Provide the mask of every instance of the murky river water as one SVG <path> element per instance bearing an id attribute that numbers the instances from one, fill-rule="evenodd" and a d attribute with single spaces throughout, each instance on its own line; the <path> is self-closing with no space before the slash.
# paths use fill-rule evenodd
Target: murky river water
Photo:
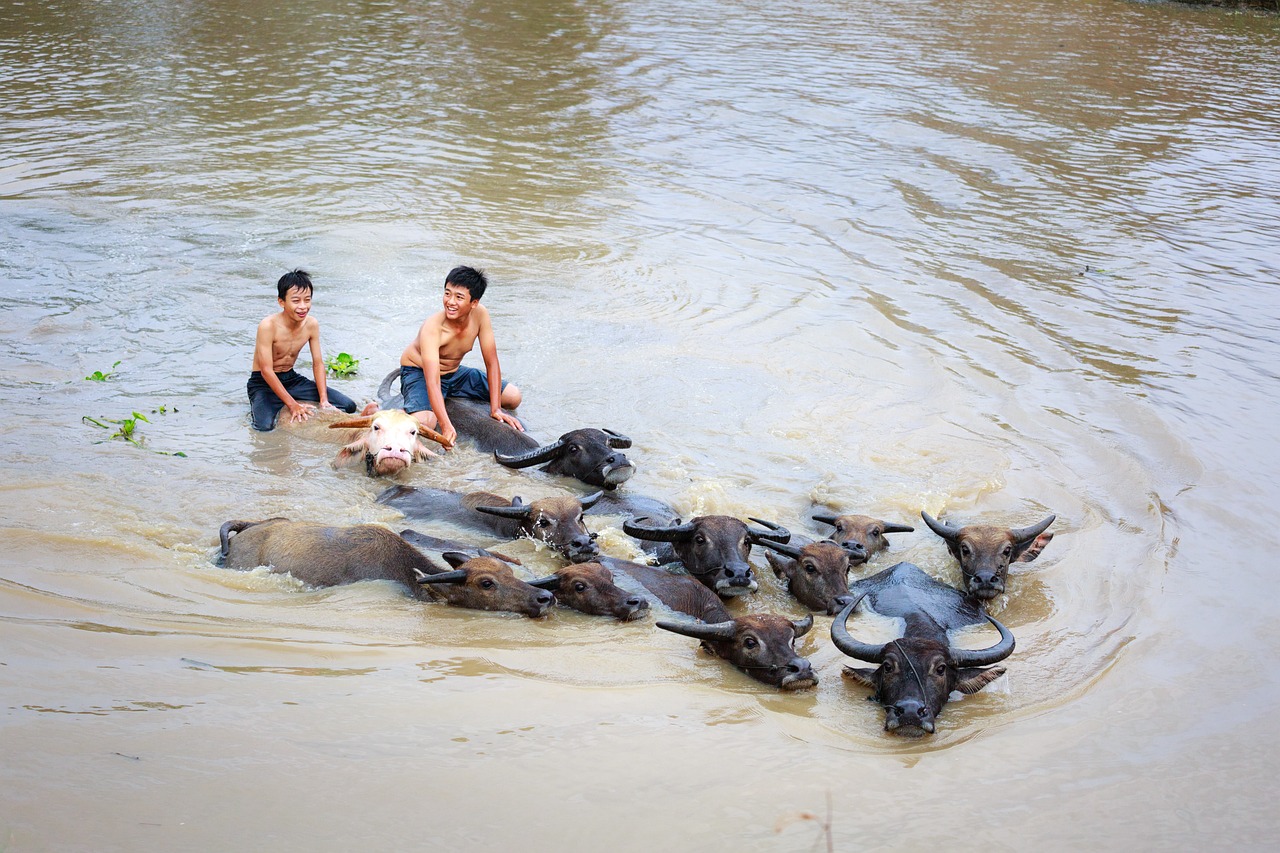
<path id="1" fill-rule="evenodd" d="M 819 828 L 796 813 L 828 814 L 839 849 L 1261 848 L 1274 838 L 1279 632 L 1273 614 L 1279 463 L 1275 448 L 1280 194 L 1280 26 L 1275 18 L 1112 0 L 972 4 L 840 2 L 198 2 L 45 0 L 0 9 L 0 385 L 4 398 L 0 572 L 0 849 L 16 850 L 193 849 L 810 849 Z M 373 499 L 384 484 L 327 464 L 336 447 L 319 427 L 252 433 L 243 392 L 256 322 L 275 309 L 274 279 L 294 265 L 313 271 L 325 352 L 359 356 L 361 373 L 333 385 L 366 400 L 439 297 L 444 273 L 459 261 L 485 266 L 504 372 L 526 391 L 522 415 L 543 439 L 577 426 L 605 426 L 633 436 L 634 490 L 666 498 L 685 513 L 754 514 L 816 536 L 815 505 L 917 524 L 868 569 L 907 559 L 954 583 L 959 571 L 918 515 L 1025 525 L 1056 512 L 1055 539 L 994 608 L 1019 638 L 1006 678 L 947 707 L 933 738 L 893 739 L 865 690 L 843 680 L 825 616 L 800 644 L 822 678 L 815 691 L 782 695 L 645 622 L 621 625 L 561 611 L 542 621 L 418 604 L 379 583 L 313 591 L 275 574 L 226 572 L 210 563 L 222 521 L 279 515 L 339 524 L 404 521 Z M 409 483 L 539 496 L 564 485 L 463 449 L 411 471 Z M 763 590 L 746 608 L 802 614 L 755 555 Z M 81 418 L 119 419 L 142 411 L 140 451 Z M 606 551 L 631 553 L 617 519 L 598 520 Z M 536 572 L 555 565 L 528 542 L 510 546 Z"/>

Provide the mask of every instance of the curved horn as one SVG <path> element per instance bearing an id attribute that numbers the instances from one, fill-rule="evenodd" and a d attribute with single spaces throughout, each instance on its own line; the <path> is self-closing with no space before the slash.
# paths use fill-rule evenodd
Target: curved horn
<path id="1" fill-rule="evenodd" d="M 754 543 L 759 544 L 765 541 L 787 543 L 790 538 L 790 532 L 784 527 L 775 523 L 750 516 L 748 520 L 767 527 L 768 531 L 748 530 L 748 537 Z"/>
<path id="2" fill-rule="evenodd" d="M 456 570 L 456 571 L 436 573 L 422 576 L 417 579 L 418 584 L 442 584 L 447 583 L 451 584 L 462 583 L 466 581 L 468 573 L 464 570 Z"/>
<path id="3" fill-rule="evenodd" d="M 550 461 L 558 455 L 565 445 L 564 440 L 558 440 L 552 444 L 535 448 L 521 454 L 502 454 L 496 451 L 494 453 L 495 460 L 506 467 L 519 469 Z"/>
<path id="4" fill-rule="evenodd" d="M 950 655 L 958 667 L 975 667 L 984 666 L 996 663 L 1005 659 L 1013 652 L 1015 645 L 1015 640 L 1011 632 L 997 620 L 989 615 L 984 613 L 987 619 L 1000 633 L 1000 639 L 997 644 L 982 650 L 973 650 L 950 648 Z"/>
<path id="5" fill-rule="evenodd" d="M 442 558 L 451 565 L 455 569 L 472 559 L 471 555 L 464 552 L 451 551 L 441 553 Z"/>
<path id="6" fill-rule="evenodd" d="M 473 508 L 478 512 L 511 519 L 522 520 L 528 518 L 532 510 L 531 506 L 519 504 L 510 506 L 478 506 Z"/>
<path id="7" fill-rule="evenodd" d="M 368 428 L 374 422 L 375 414 L 336 422 L 328 425 L 328 429 L 350 428 L 359 429 Z"/>
<path id="8" fill-rule="evenodd" d="M 391 395 L 391 386 L 400 376 L 400 369 L 396 368 L 386 375 L 380 384 L 377 393 L 379 400 L 387 400 Z"/>
<path id="9" fill-rule="evenodd" d="M 555 574 L 542 578 L 526 581 L 530 586 L 553 591 L 558 590 L 561 584 L 562 578 L 558 575 Z"/>
<path id="10" fill-rule="evenodd" d="M 1037 524 L 1022 528 L 1010 530 L 1010 532 L 1016 543 L 1021 544 L 1030 540 L 1034 539 L 1046 530 L 1053 522 L 1057 516 L 1052 514 L 1045 519 Z"/>
<path id="11" fill-rule="evenodd" d="M 758 544 L 781 553 L 793 559 L 799 559 L 801 555 L 801 548 L 797 546 L 781 543 L 770 540 L 763 540 Z"/>
<path id="12" fill-rule="evenodd" d="M 696 523 L 692 521 L 679 525 L 664 527 L 648 527 L 637 524 L 640 519 L 633 518 L 623 522 L 623 531 L 632 537 L 652 541 L 679 542 L 688 540 L 693 534 L 696 528 Z"/>
<path id="13" fill-rule="evenodd" d="M 594 493 L 586 496 L 580 499 L 580 504 L 584 510 L 589 509 L 603 496 L 603 489 Z"/>
<path id="14" fill-rule="evenodd" d="M 800 620 L 793 620 L 792 624 L 794 631 L 794 636 L 797 638 L 804 636 L 813 627 L 813 615 L 810 613 Z"/>
<path id="15" fill-rule="evenodd" d="M 867 593 L 865 592 L 854 600 L 845 606 L 835 618 L 832 623 L 831 632 L 832 641 L 841 652 L 850 657 L 869 663 L 880 664 L 883 660 L 883 645 L 874 645 L 857 641 L 852 638 L 847 629 L 846 623 L 849 616 Z"/>
<path id="16" fill-rule="evenodd" d="M 723 640 L 733 638 L 735 631 L 735 624 L 733 620 L 718 623 L 684 622 L 658 621 L 655 623 L 658 628 L 701 640 Z"/>
<path id="17" fill-rule="evenodd" d="M 812 515 L 811 514 L 811 519 L 834 526 L 836 523 L 838 517 L 832 513 L 817 513 Z"/>
<path id="18" fill-rule="evenodd" d="M 884 522 L 883 529 L 883 533 L 897 533 L 914 532 L 914 527 L 908 525 L 888 522 Z"/>
<path id="19" fill-rule="evenodd" d="M 601 428 L 601 432 L 605 433 L 607 437 L 606 442 L 609 447 L 615 449 L 626 449 L 632 447 L 632 441 L 629 437 L 608 429 Z"/>
<path id="20" fill-rule="evenodd" d="M 954 541 L 959 535 L 961 529 L 943 523 L 935 519 L 926 512 L 922 511 L 921 516 L 931 530 L 944 539 L 950 541 Z"/>

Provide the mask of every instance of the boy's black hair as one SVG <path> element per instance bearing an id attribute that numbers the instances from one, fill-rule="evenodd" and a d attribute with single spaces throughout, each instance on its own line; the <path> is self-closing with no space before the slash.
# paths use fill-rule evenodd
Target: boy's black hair
<path id="1" fill-rule="evenodd" d="M 292 288 L 297 288 L 302 291 L 313 291 L 313 287 L 310 274 L 299 268 L 284 274 L 278 281 L 277 286 L 279 299 L 284 300 L 288 291 Z"/>
<path id="2" fill-rule="evenodd" d="M 451 270 L 446 277 L 446 285 L 452 284 L 466 288 L 473 300 L 480 300 L 487 287 L 487 279 L 483 271 L 469 266 L 458 266 Z"/>

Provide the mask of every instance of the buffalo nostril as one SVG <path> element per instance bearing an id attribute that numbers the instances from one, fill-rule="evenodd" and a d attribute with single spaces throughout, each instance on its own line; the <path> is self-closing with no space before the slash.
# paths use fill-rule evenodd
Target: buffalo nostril
<path id="1" fill-rule="evenodd" d="M 647 603 L 644 598 L 637 596 L 626 599 L 625 604 L 631 607 L 640 607 Z"/>
<path id="2" fill-rule="evenodd" d="M 547 591 L 543 591 L 535 599 L 540 605 L 549 605 L 554 601 L 554 597 L 553 593 Z"/>

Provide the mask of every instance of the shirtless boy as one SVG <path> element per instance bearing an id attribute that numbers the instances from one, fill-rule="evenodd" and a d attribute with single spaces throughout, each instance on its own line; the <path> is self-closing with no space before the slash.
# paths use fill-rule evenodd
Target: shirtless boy
<path id="1" fill-rule="evenodd" d="M 449 417 L 443 401 L 449 396 L 489 401 L 491 417 L 523 432 L 523 427 L 517 419 L 503 410 L 520 405 L 522 394 L 516 386 L 502 380 L 500 367 L 489 312 L 479 302 L 488 284 L 483 272 L 467 266 L 459 266 L 450 271 L 446 278 L 443 299 L 443 310 L 431 316 L 423 323 L 417 336 L 405 349 L 401 358 L 401 386 L 405 409 L 425 427 L 437 430 L 452 443 L 458 434 Z M 460 365 L 463 358 L 472 349 L 478 339 L 486 371 Z"/>
<path id="2" fill-rule="evenodd" d="M 251 374 L 247 384 L 253 428 L 260 431 L 272 431 L 281 408 L 289 409 L 289 423 L 306 421 L 317 408 L 306 401 L 318 403 L 321 408 L 339 408 L 349 413 L 356 412 L 356 403 L 344 394 L 326 388 L 324 363 L 321 353 L 319 323 L 310 313 L 313 290 L 310 274 L 298 268 L 282 276 L 277 283 L 280 313 L 266 317 L 258 324 Z M 305 378 L 292 369 L 304 344 L 309 344 L 315 381 Z"/>

